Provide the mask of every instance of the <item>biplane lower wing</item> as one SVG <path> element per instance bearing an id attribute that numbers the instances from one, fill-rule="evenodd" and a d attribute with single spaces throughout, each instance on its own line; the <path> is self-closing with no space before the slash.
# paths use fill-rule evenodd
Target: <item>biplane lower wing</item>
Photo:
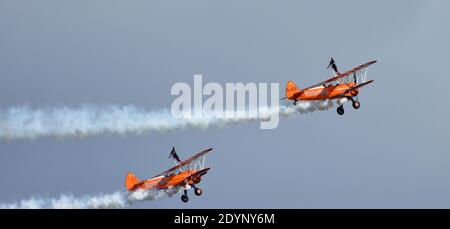
<path id="1" fill-rule="evenodd" d="M 373 82 L 375 80 L 371 80 L 369 81 L 368 81 L 364 83 L 359 84 L 347 90 L 345 94 L 350 92 L 354 90 L 356 90 Z"/>
<path id="2" fill-rule="evenodd" d="M 187 178 L 190 179 L 194 179 L 202 176 L 206 174 L 210 168 L 207 168 L 203 169 L 199 171 L 198 171 L 190 176 L 190 177 Z"/>
<path id="3" fill-rule="evenodd" d="M 342 93 L 336 96 L 336 97 L 340 97 L 345 95 L 351 92 L 367 85 L 373 82 L 375 80 L 372 80 L 368 81 L 364 83 L 362 83 L 350 88 Z"/>
<path id="4" fill-rule="evenodd" d="M 189 183 L 191 182 L 189 181 L 194 181 L 198 179 L 202 176 L 206 174 L 210 168 L 206 168 L 199 171 L 198 171 L 176 184 L 173 186 L 184 186 Z M 192 182 L 195 183 L 199 183 L 197 182 Z"/>

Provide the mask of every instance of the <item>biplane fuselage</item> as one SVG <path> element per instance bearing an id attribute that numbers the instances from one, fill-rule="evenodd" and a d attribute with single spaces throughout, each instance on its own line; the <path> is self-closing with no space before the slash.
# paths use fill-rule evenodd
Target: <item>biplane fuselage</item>
<path id="1" fill-rule="evenodd" d="M 187 184 L 198 184 L 201 180 L 201 176 L 205 174 L 211 168 L 206 168 L 198 171 L 196 170 L 188 170 L 182 171 L 177 174 L 173 174 L 168 176 L 159 176 L 149 179 L 141 181 L 133 185 L 133 180 L 132 176 L 135 176 L 131 173 L 128 174 L 126 180 L 126 186 L 128 191 L 135 191 L 139 189 L 145 189 L 143 190 L 152 189 L 167 189 L 179 184 L 187 179 Z M 203 174 L 192 179 L 188 178 L 197 173 L 201 173 L 204 172 Z"/>
<path id="2" fill-rule="evenodd" d="M 289 81 L 286 90 L 287 99 L 292 100 L 305 100 L 309 101 L 314 100 L 319 100 L 336 99 L 346 97 L 351 97 L 355 96 L 360 92 L 356 89 L 349 92 L 345 94 L 341 94 L 346 91 L 355 86 L 355 82 L 343 83 L 333 86 L 331 85 L 326 87 L 322 86 L 317 87 L 304 90 L 301 91 L 294 88 L 295 86 L 292 81 Z M 291 89 L 293 90 L 288 90 Z"/>

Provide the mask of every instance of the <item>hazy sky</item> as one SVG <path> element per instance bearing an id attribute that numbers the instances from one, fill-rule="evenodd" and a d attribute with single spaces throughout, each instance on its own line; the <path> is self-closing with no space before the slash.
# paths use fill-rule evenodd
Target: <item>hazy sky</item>
<path id="1" fill-rule="evenodd" d="M 212 168 L 200 185 L 205 191 L 202 197 L 191 196 L 189 204 L 182 203 L 178 195 L 132 206 L 146 208 L 450 208 L 450 107 L 448 103 L 450 50 L 450 2 L 442 0 L 356 1 L 197 1 L 34 1 L 0 0 L 0 111 L 18 105 L 27 105 L 34 108 L 79 105 L 132 104 L 147 110 L 169 108 L 175 97 L 170 95 L 170 87 L 177 82 L 193 83 L 193 74 L 202 73 L 205 82 L 277 82 L 281 83 L 280 95 L 287 80 L 294 80 L 301 88 L 326 78 L 330 73 L 326 69 L 330 56 L 334 57 L 340 69 L 344 70 L 375 58 L 380 62 L 370 68 L 368 77 L 375 80 L 374 84 L 363 89 L 360 95 L 361 107 L 357 112 L 347 103 L 345 116 L 337 116 L 335 109 L 280 120 L 279 129 L 261 131 L 257 122 L 220 129 L 204 130 L 190 130 L 174 133 L 117 136 L 113 135 L 81 138 L 46 138 L 0 142 L 0 203 L 7 203 L 35 196 L 56 197 L 64 193 L 72 193 L 77 196 L 113 192 L 124 188 L 124 177 L 129 170 L 141 178 L 151 177 L 172 165 L 167 156 L 172 146 L 176 146 L 182 158 L 208 147 L 216 148 L 206 160 Z"/>

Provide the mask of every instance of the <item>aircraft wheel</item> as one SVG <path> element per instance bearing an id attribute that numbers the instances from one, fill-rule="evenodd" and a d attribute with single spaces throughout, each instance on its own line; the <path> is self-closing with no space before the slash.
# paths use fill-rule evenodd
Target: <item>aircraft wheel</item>
<path id="1" fill-rule="evenodd" d="M 359 109 L 360 107 L 360 102 L 355 100 L 355 101 L 352 102 L 352 105 L 354 109 Z"/>
<path id="2" fill-rule="evenodd" d="M 343 115 L 344 114 L 344 110 L 343 106 L 339 106 L 337 109 L 337 113 L 340 115 Z"/>
<path id="3" fill-rule="evenodd" d="M 203 192 L 202 189 L 198 188 L 197 187 L 194 191 L 195 195 L 200 196 L 201 196 Z"/>
<path id="4" fill-rule="evenodd" d="M 182 202 L 186 203 L 187 202 L 189 201 L 189 197 L 188 196 L 183 194 L 181 197 Z"/>
<path id="5" fill-rule="evenodd" d="M 294 106 L 297 105 L 297 101 L 295 100 L 293 103 Z"/>

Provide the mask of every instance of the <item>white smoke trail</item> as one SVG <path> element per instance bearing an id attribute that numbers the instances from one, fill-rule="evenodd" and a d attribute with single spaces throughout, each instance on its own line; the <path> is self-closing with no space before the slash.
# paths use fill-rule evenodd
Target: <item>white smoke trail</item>
<path id="1" fill-rule="evenodd" d="M 204 129 L 212 127 L 222 127 L 228 124 L 245 122 L 257 120 L 256 116 L 249 116 L 248 111 L 237 111 L 236 117 L 228 118 L 217 118 L 212 115 L 205 114 L 202 118 L 185 117 L 179 118 L 172 116 L 170 112 L 166 110 L 149 112 L 132 106 L 101 106 L 103 107 L 85 105 L 75 109 L 64 107 L 58 108 L 34 109 L 24 106 L 11 108 L 5 111 L 0 111 L 0 139 L 30 139 L 49 136 L 59 137 L 82 136 L 105 134 L 107 133 L 123 135 L 129 133 L 139 134 L 150 131 L 161 132 L 175 131 L 187 128 L 197 128 Z M 279 112 L 280 116 L 287 117 L 297 114 L 329 109 L 334 105 L 331 101 L 322 101 L 320 102 L 300 102 L 295 106 L 289 106 L 281 105 L 278 110 L 267 108 L 259 108 L 259 117 L 263 120 L 269 117 L 274 112 Z"/>
<path id="2" fill-rule="evenodd" d="M 104 194 L 96 196 L 89 196 L 75 197 L 72 195 L 62 195 L 58 198 L 32 198 L 19 201 L 19 202 L 7 204 L 0 204 L 0 209 L 101 209 L 120 208 L 124 208 L 138 202 L 156 200 L 166 195 L 171 196 L 179 192 L 181 188 L 172 188 L 165 190 L 140 190 L 133 192 L 120 191 L 110 194 Z"/>
<path id="3" fill-rule="evenodd" d="M 280 115 L 284 117 L 287 117 L 295 115 L 299 113 L 307 113 L 316 111 L 320 111 L 327 110 L 333 107 L 333 101 L 329 100 L 324 100 L 326 101 L 318 101 L 302 102 L 298 102 L 298 104 L 294 106 L 280 106 Z"/>

